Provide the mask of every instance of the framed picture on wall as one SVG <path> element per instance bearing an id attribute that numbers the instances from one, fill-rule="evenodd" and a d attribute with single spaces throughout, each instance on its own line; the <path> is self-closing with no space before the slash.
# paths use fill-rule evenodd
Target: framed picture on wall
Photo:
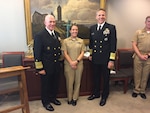
<path id="1" fill-rule="evenodd" d="M 25 8 L 26 27 L 27 35 L 27 43 L 29 44 L 33 39 L 34 35 L 42 29 L 44 28 L 44 21 L 45 15 L 50 14 L 54 15 L 56 19 L 56 28 L 55 30 L 60 33 L 61 38 L 67 38 L 69 35 L 69 29 L 72 24 L 75 23 L 78 25 L 79 29 L 79 35 L 78 35 L 80 38 L 87 39 L 89 38 L 89 27 L 96 22 L 95 17 L 96 10 L 98 10 L 100 6 L 100 0 L 81 0 L 77 1 L 73 0 L 33 0 L 24 0 Z"/>

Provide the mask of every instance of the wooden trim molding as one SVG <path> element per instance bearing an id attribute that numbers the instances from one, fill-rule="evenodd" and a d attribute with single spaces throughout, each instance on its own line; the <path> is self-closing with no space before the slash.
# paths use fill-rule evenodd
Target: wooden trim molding
<path id="1" fill-rule="evenodd" d="M 100 0 L 100 8 L 101 8 L 105 9 L 106 7 L 106 0 Z"/>

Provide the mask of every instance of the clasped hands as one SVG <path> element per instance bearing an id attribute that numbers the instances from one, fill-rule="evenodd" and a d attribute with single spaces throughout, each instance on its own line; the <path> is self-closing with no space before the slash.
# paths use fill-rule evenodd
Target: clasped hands
<path id="1" fill-rule="evenodd" d="M 77 60 L 73 60 L 75 61 L 71 61 L 70 64 L 71 68 L 73 69 L 77 69 L 77 64 L 78 64 Z"/>
<path id="2" fill-rule="evenodd" d="M 150 59 L 150 53 L 146 54 L 142 55 L 142 54 L 139 56 L 141 60 L 146 60 L 144 61 L 148 60 L 149 57 Z"/>

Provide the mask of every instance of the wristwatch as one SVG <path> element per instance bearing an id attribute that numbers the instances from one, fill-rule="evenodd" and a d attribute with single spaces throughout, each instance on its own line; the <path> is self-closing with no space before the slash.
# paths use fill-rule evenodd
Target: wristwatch
<path id="1" fill-rule="evenodd" d="M 78 63 L 81 61 L 77 60 Z"/>

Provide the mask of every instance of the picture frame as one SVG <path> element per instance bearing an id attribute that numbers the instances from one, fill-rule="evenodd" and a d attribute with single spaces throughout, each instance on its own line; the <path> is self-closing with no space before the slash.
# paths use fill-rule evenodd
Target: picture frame
<path id="1" fill-rule="evenodd" d="M 31 20 L 31 4 L 30 0 L 24 0 L 24 6 L 25 10 L 24 8 L 25 12 L 25 19 L 26 31 L 26 35 L 27 45 L 30 45 L 28 44 L 33 43 L 33 32 Z M 99 4 L 100 8 L 105 8 L 106 0 L 99 0 Z M 86 43 L 89 43 L 87 41 L 86 39 Z"/>
<path id="2" fill-rule="evenodd" d="M 25 19 L 26 31 L 26 35 L 27 45 L 29 45 L 33 38 L 32 36 L 32 32 L 31 19 L 30 6 L 30 0 L 24 0 L 24 8 L 25 12 L 24 10 L 25 14 Z"/>

